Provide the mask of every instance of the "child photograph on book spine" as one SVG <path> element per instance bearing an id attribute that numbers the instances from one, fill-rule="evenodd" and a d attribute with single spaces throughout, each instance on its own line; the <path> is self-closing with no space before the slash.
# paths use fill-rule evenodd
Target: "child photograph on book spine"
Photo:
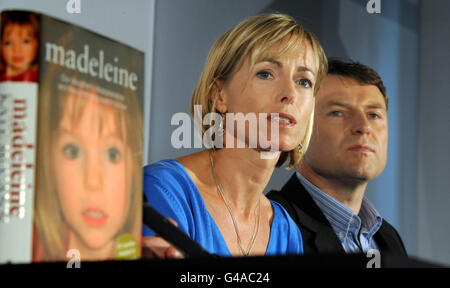
<path id="1" fill-rule="evenodd" d="M 23 11 L 6 11 L 1 14 L 1 36 L 0 78 L 0 82 L 13 81 L 34 82 L 38 82 L 38 60 L 39 32 L 39 18 L 35 13 Z"/>
<path id="2" fill-rule="evenodd" d="M 37 165 L 37 184 L 35 208 L 35 238 L 33 252 L 33 261 L 67 261 L 66 254 L 69 249 L 77 249 L 80 253 L 81 261 L 123 259 L 117 253 L 117 248 L 135 246 L 123 258 L 140 258 L 140 245 L 142 189 L 142 176 L 140 172 L 142 164 L 142 116 L 137 94 L 129 89 L 107 86 L 102 81 L 70 69 L 62 68 L 52 63 L 45 63 L 48 67 L 41 84 Z M 123 101 L 110 97 L 110 91 L 122 96 Z M 124 234 L 126 239 L 118 241 Z M 77 38 L 65 35 L 70 39 Z M 66 43 L 74 44 L 71 40 Z"/>

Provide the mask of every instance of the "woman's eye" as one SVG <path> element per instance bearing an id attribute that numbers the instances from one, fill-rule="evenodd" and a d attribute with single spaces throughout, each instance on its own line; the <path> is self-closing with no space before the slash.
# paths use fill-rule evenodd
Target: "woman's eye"
<path id="1" fill-rule="evenodd" d="M 112 147 L 107 150 L 106 155 L 107 160 L 113 163 L 115 163 L 119 162 L 121 158 L 121 154 L 119 150 L 115 147 Z"/>
<path id="2" fill-rule="evenodd" d="M 63 147 L 63 152 L 66 157 L 70 159 L 75 159 L 80 157 L 81 155 L 81 150 L 77 145 L 70 143 L 72 144 L 68 144 Z"/>
<path id="3" fill-rule="evenodd" d="M 3 43 L 4 46 L 8 46 L 11 45 L 12 42 L 8 40 Z"/>
<path id="4" fill-rule="evenodd" d="M 312 86 L 312 82 L 310 80 L 303 78 L 305 79 L 300 79 L 298 82 L 299 85 L 304 87 L 307 88 L 311 88 Z"/>
<path id="5" fill-rule="evenodd" d="M 29 44 L 31 42 L 30 39 L 24 39 L 23 42 L 25 44 Z"/>
<path id="6" fill-rule="evenodd" d="M 264 79 L 269 79 L 273 76 L 272 75 L 270 72 L 266 71 L 260 71 L 256 74 L 259 78 Z"/>
<path id="7" fill-rule="evenodd" d="M 370 113 L 369 116 L 370 119 L 380 119 L 381 118 L 378 114 L 374 113 Z"/>
<path id="8" fill-rule="evenodd" d="M 329 114 L 334 117 L 338 117 L 342 116 L 342 112 L 340 111 L 333 111 Z"/>

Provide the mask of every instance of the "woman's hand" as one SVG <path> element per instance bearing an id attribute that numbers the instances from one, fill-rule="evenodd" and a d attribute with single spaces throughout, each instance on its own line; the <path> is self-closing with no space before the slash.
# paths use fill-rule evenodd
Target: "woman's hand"
<path id="1" fill-rule="evenodd" d="M 178 259 L 185 258 L 183 254 L 163 238 L 158 236 L 144 236 L 143 239 L 143 254 L 142 252 L 144 258 L 161 258 L 159 259 L 172 258 Z M 167 219 L 176 226 L 178 225 L 173 219 L 169 218 Z"/>

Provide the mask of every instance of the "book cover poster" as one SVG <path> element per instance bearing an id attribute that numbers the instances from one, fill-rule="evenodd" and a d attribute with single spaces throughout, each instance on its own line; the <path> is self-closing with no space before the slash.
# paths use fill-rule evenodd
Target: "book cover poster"
<path id="1" fill-rule="evenodd" d="M 39 100 L 36 179 L 33 248 L 33 261 L 67 261 L 68 252 L 76 250 L 81 261 L 119 259 L 135 259 L 140 257 L 140 247 L 142 215 L 142 116 L 141 108 L 144 83 L 144 56 L 141 52 L 81 28 L 42 15 L 41 20 L 39 59 Z"/>

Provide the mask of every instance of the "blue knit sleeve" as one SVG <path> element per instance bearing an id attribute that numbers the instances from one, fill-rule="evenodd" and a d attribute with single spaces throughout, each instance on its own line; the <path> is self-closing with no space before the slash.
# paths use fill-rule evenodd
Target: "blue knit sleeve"
<path id="1" fill-rule="evenodd" d="M 144 180 L 143 189 L 149 204 L 153 207 L 165 217 L 171 218 L 177 222 L 179 228 L 188 235 L 192 237 L 193 231 L 192 232 L 193 222 L 191 209 L 189 203 L 189 186 L 187 182 L 185 173 L 181 173 L 180 169 L 182 169 L 176 161 L 172 160 L 165 160 L 149 165 L 144 168 Z M 143 236 L 153 236 L 156 234 L 143 224 Z"/>

